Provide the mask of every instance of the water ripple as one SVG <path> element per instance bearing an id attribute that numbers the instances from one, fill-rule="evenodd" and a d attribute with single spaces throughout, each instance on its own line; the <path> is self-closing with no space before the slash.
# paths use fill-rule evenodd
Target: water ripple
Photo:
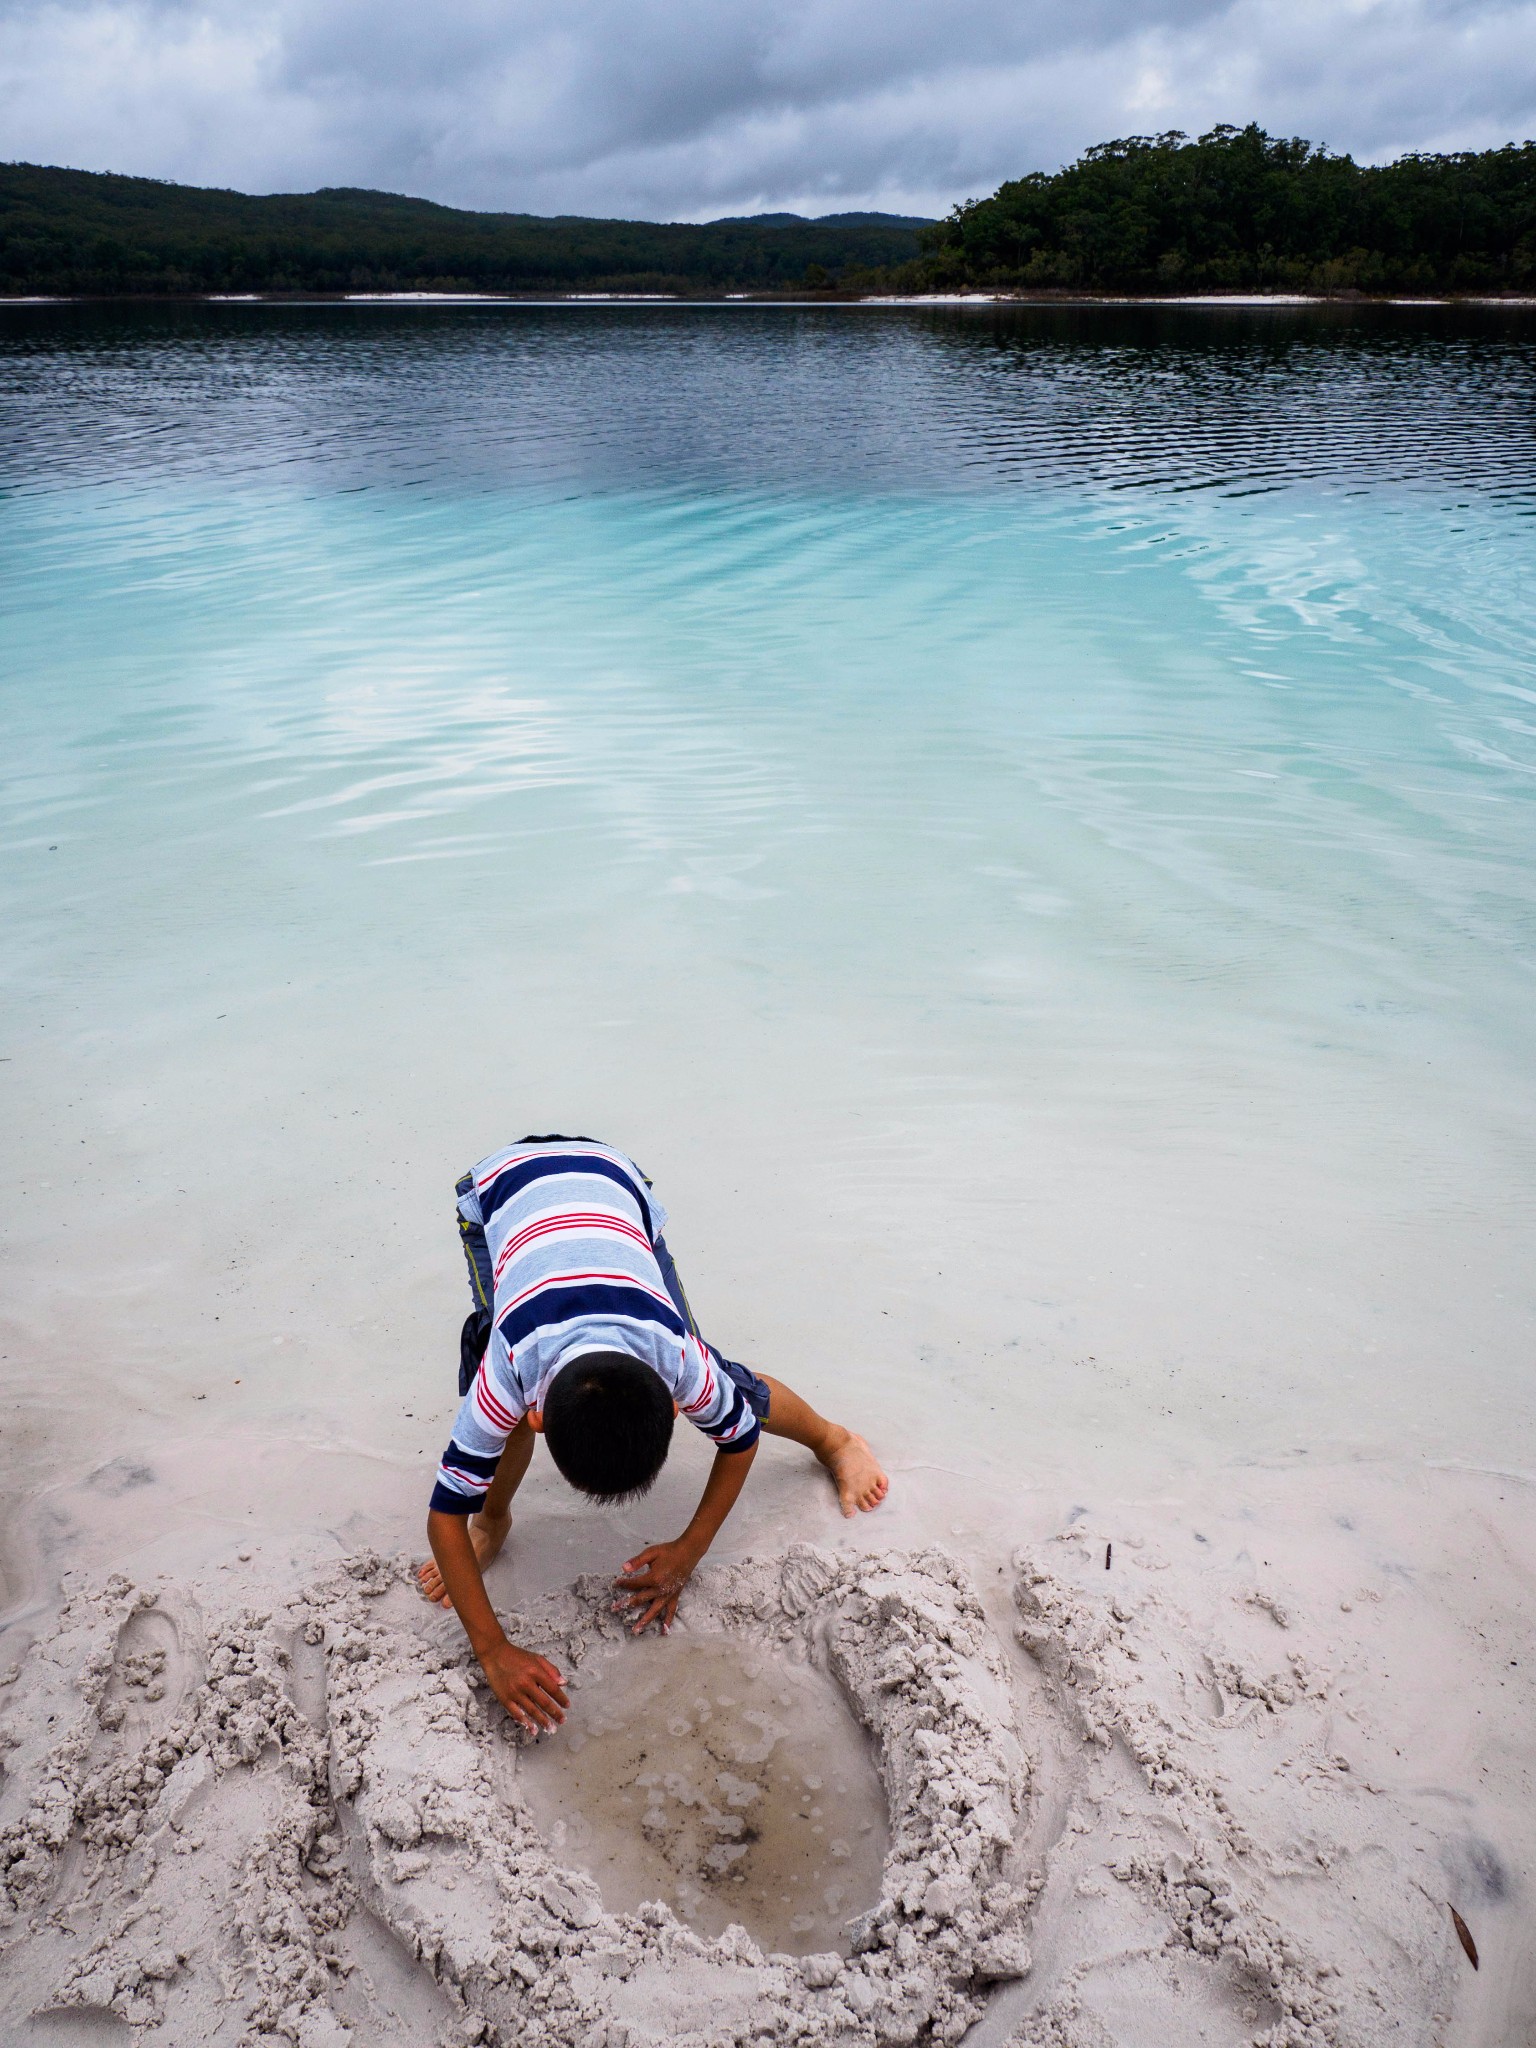
<path id="1" fill-rule="evenodd" d="M 488 488 L 515 481 L 625 488 L 637 481 L 691 488 L 766 487 L 975 490 L 1001 483 L 1150 492 L 1400 488 L 1530 503 L 1536 487 L 1536 324 L 1529 314 L 1493 309 L 1038 309 L 904 313 L 888 309 L 267 307 L 0 308 L 0 475 L 11 490 L 138 476 L 288 480 L 330 490 Z"/>

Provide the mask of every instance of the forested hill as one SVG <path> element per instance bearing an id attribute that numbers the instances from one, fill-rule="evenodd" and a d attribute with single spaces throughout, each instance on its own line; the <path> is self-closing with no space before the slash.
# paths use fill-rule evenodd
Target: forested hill
<path id="1" fill-rule="evenodd" d="M 1299 139 L 1275 138 L 1254 126 L 1217 128 L 1194 141 L 1177 132 L 1103 143 L 1060 172 L 1027 175 L 929 225 L 904 216 L 847 213 L 814 220 L 782 214 L 690 225 L 466 212 L 398 195 L 347 189 L 265 197 L 25 164 L 0 165 L 0 294 L 137 294 L 447 290 L 498 292 L 896 292 L 990 289 L 1030 292 L 1179 293 L 1232 290 L 1410 293 L 1536 291 L 1536 142 L 1475 153 L 1409 156 L 1371 167 Z"/>
<path id="2" fill-rule="evenodd" d="M 923 236 L 927 286 L 1158 292 L 1236 289 L 1389 292 L 1536 290 L 1536 143 L 1515 144 L 1479 153 L 1407 155 L 1385 166 L 1362 166 L 1302 140 L 1271 137 L 1259 128 L 1223 126 L 1193 141 L 1177 132 L 1105 143 L 1056 174 L 1036 174 L 1006 183 L 990 198 L 968 203 Z"/>
<path id="3" fill-rule="evenodd" d="M 469 212 L 376 191 L 345 189 L 260 197 L 144 179 L 22 164 L 0 165 L 0 294 L 145 294 L 463 289 L 493 292 L 616 290 L 671 292 L 825 286 L 833 274 L 902 264 L 917 252 L 917 222 L 875 215 L 721 221 L 702 226 Z"/>

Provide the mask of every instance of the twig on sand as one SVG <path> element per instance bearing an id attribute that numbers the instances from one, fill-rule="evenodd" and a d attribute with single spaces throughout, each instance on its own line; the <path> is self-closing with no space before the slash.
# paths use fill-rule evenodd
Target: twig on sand
<path id="1" fill-rule="evenodd" d="M 1479 1969 L 1479 1957 L 1476 1943 L 1466 1923 L 1454 1906 L 1450 1906 L 1449 1911 L 1460 1943 L 1474 1970 Z"/>

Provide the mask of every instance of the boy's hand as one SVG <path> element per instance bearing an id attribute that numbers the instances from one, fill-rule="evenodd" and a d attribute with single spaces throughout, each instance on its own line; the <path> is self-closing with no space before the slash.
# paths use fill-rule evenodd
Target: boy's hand
<path id="1" fill-rule="evenodd" d="M 504 1641 L 481 1654 L 480 1662 L 491 1688 L 508 1713 L 525 1728 L 536 1734 L 561 1724 L 569 1704 L 561 1674 L 549 1660 Z"/>
<path id="2" fill-rule="evenodd" d="M 625 1607 L 644 1609 L 632 1626 L 633 1633 L 641 1632 L 654 1620 L 659 1619 L 664 1633 L 670 1630 L 682 1589 L 698 1564 L 700 1552 L 681 1538 L 670 1543 L 649 1546 L 624 1564 L 622 1576 L 613 1583 L 621 1598 L 614 1604 L 616 1613 Z"/>

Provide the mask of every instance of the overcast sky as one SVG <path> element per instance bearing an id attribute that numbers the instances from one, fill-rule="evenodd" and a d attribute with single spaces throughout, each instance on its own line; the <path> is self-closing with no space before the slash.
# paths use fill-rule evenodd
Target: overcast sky
<path id="1" fill-rule="evenodd" d="M 1407 150 L 1481 147 L 1536 134 L 1536 0 L 880 0 L 204 0 L 0 0 L 0 156 L 264 191 L 369 185 L 471 207 L 681 219 L 780 208 L 816 213 L 860 206 L 933 214 L 1027 169 L 1054 168 L 1092 142 L 1128 133 L 1252 120 L 1375 160 Z"/>

